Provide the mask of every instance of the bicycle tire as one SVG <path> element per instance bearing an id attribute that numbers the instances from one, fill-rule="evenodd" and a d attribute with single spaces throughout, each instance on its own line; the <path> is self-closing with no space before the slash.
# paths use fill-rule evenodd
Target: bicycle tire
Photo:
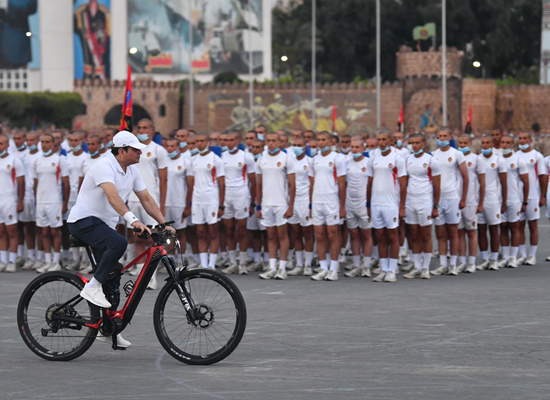
<path id="1" fill-rule="evenodd" d="M 209 280 L 216 283 L 226 290 L 235 307 L 235 325 L 227 342 L 217 350 L 207 354 L 191 354 L 181 349 L 179 345 L 175 345 L 172 338 L 167 334 L 165 321 L 166 305 L 173 292 L 176 298 L 176 308 L 178 301 L 182 314 L 183 324 L 192 325 L 188 320 L 183 306 L 177 295 L 173 281 L 169 281 L 161 290 L 156 301 L 153 315 L 155 331 L 160 342 L 166 352 L 179 361 L 191 365 L 209 365 L 219 362 L 231 354 L 239 344 L 245 331 L 247 315 L 245 303 L 241 293 L 233 281 L 215 270 L 203 269 L 196 269 L 183 272 L 179 280 L 181 284 L 187 284 L 190 289 L 192 299 L 198 303 L 201 299 L 195 297 L 194 293 L 198 286 L 196 280 Z M 214 310 L 214 304 L 212 304 L 212 324 L 206 329 L 194 327 L 196 336 L 198 330 L 202 332 L 213 327 L 219 332 L 223 325 L 215 325 L 215 314 L 219 309 Z"/>
<path id="2" fill-rule="evenodd" d="M 73 293 L 80 292 L 84 286 L 84 282 L 75 274 L 69 272 L 60 271 L 56 272 L 49 272 L 42 275 L 33 280 L 25 289 L 19 301 L 17 312 L 17 317 L 18 329 L 23 340 L 32 352 L 44 359 L 51 361 L 70 361 L 84 354 L 90 347 L 93 343 L 99 330 L 83 326 L 84 336 L 77 336 L 85 338 L 72 351 L 66 352 L 56 352 L 43 346 L 34 336 L 32 331 L 29 327 L 28 313 L 29 309 L 29 305 L 37 291 L 45 285 L 52 282 L 65 282 L 74 287 Z M 93 321 L 99 321 L 100 317 L 100 311 L 98 307 L 84 300 L 82 307 L 85 308 L 85 303 L 90 313 L 90 319 Z M 45 307 L 44 320 L 45 327 L 48 323 L 46 319 L 47 310 Z M 58 302 L 65 302 L 75 295 L 62 299 Z M 49 301 L 44 301 L 44 296 L 41 297 L 43 302 L 46 306 Z"/>

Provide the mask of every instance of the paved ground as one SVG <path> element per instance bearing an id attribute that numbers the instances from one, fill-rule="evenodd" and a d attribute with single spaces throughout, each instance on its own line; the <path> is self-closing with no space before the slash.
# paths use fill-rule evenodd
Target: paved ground
<path id="1" fill-rule="evenodd" d="M 86 354 L 71 362 L 55 363 L 42 360 L 29 351 L 22 341 L 16 328 L 16 304 L 24 287 L 36 273 L 0 274 L 0 399 L 188 398 L 209 399 L 430 399 L 541 399 L 550 397 L 550 264 L 542 261 L 536 266 L 450 277 L 435 277 L 428 281 L 400 279 L 396 284 L 373 283 L 369 280 L 341 278 L 337 283 L 313 282 L 306 278 L 294 278 L 284 282 L 259 280 L 256 275 L 233 278 L 244 294 L 248 309 L 248 327 L 241 344 L 231 356 L 217 365 L 198 367 L 181 364 L 166 354 L 157 341 L 152 322 L 152 311 L 157 292 L 148 292 L 125 335 L 134 345 L 126 352 L 114 352 L 104 343 L 96 342 Z M 539 256 L 540 261 L 550 254 L 549 246 L 540 245 Z M 541 243 L 549 243 L 547 227 L 543 227 Z"/>

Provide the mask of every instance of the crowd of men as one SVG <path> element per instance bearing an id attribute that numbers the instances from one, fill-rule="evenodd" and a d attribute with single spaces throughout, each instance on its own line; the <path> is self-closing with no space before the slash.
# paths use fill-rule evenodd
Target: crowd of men
<path id="1" fill-rule="evenodd" d="M 206 135 L 186 128 L 171 132 L 168 139 L 159 140 L 152 120 L 142 119 L 134 133 L 145 146 L 138 167 L 147 188 L 167 220 L 174 221 L 184 254 L 172 254 L 176 262 L 194 268 L 221 268 L 224 274 L 247 274 L 258 271 L 261 279 L 286 279 L 290 276 L 310 276 L 313 281 L 338 281 L 340 268 L 346 268 L 345 277 L 373 277 L 374 282 L 395 282 L 401 270 L 406 279 L 430 279 L 430 275 L 448 275 L 536 264 L 540 209 L 546 205 L 550 156 L 540 154 L 550 152 L 550 135 L 496 130 L 479 135 L 461 134 L 442 127 L 435 136 L 416 133 L 405 134 L 384 129 L 374 136 L 365 133 L 353 136 L 301 130 L 270 132 L 263 125 L 244 133 L 236 131 Z M 110 150 L 116 129 L 69 133 L 53 129 L 41 131 L 8 130 L 0 135 L 0 271 L 35 270 L 39 273 L 64 269 L 89 273 L 93 268 L 82 249 L 70 247 L 66 220 L 87 170 L 106 157 L 112 157 Z M 128 250 L 121 262 L 130 262 L 151 243 L 130 234 L 122 217 L 116 229 L 129 240 Z M 144 225 L 156 225 L 133 194 L 127 203 L 130 210 Z M 432 243 L 432 227 L 435 223 L 436 251 Z M 143 264 L 137 264 L 130 274 L 139 274 Z M 433 258 L 440 258 L 436 268 L 430 270 Z M 148 287 L 157 288 L 156 273 Z M 526 246 L 526 226 L 529 230 L 529 252 Z"/>

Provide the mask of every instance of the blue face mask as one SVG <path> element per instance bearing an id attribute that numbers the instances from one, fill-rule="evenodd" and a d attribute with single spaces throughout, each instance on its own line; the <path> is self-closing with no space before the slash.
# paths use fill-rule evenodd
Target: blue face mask
<path id="1" fill-rule="evenodd" d="M 52 154 L 52 150 L 50 148 L 50 150 L 46 152 L 47 151 L 43 151 L 43 155 L 47 157 L 48 156 Z"/>
<path id="2" fill-rule="evenodd" d="M 19 151 L 23 151 L 25 149 L 25 145 L 24 144 L 16 149 Z"/>
<path id="3" fill-rule="evenodd" d="M 200 150 L 199 151 L 199 152 L 202 156 L 202 154 L 206 154 L 209 150 L 209 147 L 204 148 L 206 149 Z"/>
<path id="4" fill-rule="evenodd" d="M 369 155 L 370 156 L 375 149 L 368 149 L 367 152 Z"/>
<path id="5" fill-rule="evenodd" d="M 475 138 L 475 134 L 471 133 L 473 134 L 470 134 L 470 136 L 472 139 Z"/>
<path id="6" fill-rule="evenodd" d="M 180 142 L 179 145 L 180 148 L 185 148 L 187 146 L 187 142 Z"/>
<path id="7" fill-rule="evenodd" d="M 147 134 L 141 134 L 139 133 L 136 135 L 138 139 L 142 142 L 146 142 L 149 138 L 149 135 Z"/>
<path id="8" fill-rule="evenodd" d="M 487 155 L 491 154 L 492 150 L 492 148 L 488 148 L 490 149 L 481 149 L 482 154 Z"/>
<path id="9" fill-rule="evenodd" d="M 335 145 L 333 146 L 331 146 L 331 150 L 335 152 L 337 151 L 337 146 Z"/>
<path id="10" fill-rule="evenodd" d="M 228 146 L 222 146 L 221 149 L 222 152 L 224 152 L 228 151 Z"/>
<path id="11" fill-rule="evenodd" d="M 450 142 L 448 141 L 442 141 L 438 139 L 437 140 L 437 145 L 440 147 L 445 147 L 449 146 Z"/>
<path id="12" fill-rule="evenodd" d="M 198 154 L 198 150 L 195 148 L 191 150 L 190 151 L 191 155 L 193 155 L 193 156 L 197 154 Z"/>
<path id="13" fill-rule="evenodd" d="M 423 149 L 421 149 L 417 151 L 413 151 L 413 154 L 416 155 L 421 155 L 419 154 L 423 153 Z"/>
<path id="14" fill-rule="evenodd" d="M 322 153 L 327 152 L 331 149 L 330 148 L 329 146 L 325 146 L 325 147 L 320 149 Z"/>
<path id="15" fill-rule="evenodd" d="M 269 150 L 268 148 L 268 153 L 270 154 L 274 154 L 278 152 L 279 150 L 279 148 L 274 149 L 276 150 Z"/>
<path id="16" fill-rule="evenodd" d="M 102 142 L 100 149 L 104 149 L 105 147 L 105 146 Z"/>
<path id="17" fill-rule="evenodd" d="M 460 151 L 464 154 L 465 154 L 470 151 L 470 148 L 468 147 L 464 147 L 466 148 L 459 147 L 458 150 Z"/>
<path id="18" fill-rule="evenodd" d="M 261 153 L 254 155 L 254 159 L 257 161 L 261 156 Z"/>
<path id="19" fill-rule="evenodd" d="M 74 147 L 70 147 L 70 150 L 74 153 L 79 152 L 81 149 L 81 145 L 78 145 Z"/>
<path id="20" fill-rule="evenodd" d="M 402 147 L 403 143 L 402 140 L 397 140 L 396 143 L 397 147 Z"/>
<path id="21" fill-rule="evenodd" d="M 530 145 L 528 144 L 524 144 L 526 145 L 518 145 L 519 149 L 522 150 L 526 150 L 528 149 Z"/>
<path id="22" fill-rule="evenodd" d="M 30 146 L 29 149 L 31 151 L 35 151 L 37 149 L 37 145 L 35 144 L 34 144 Z"/>
<path id="23" fill-rule="evenodd" d="M 352 156 L 354 159 L 358 159 L 364 154 L 360 153 L 353 153 Z"/>
<path id="24" fill-rule="evenodd" d="M 508 155 L 513 153 L 513 149 L 511 148 L 509 149 L 502 149 L 503 156 L 504 155 Z"/>
<path id="25" fill-rule="evenodd" d="M 257 135 L 259 140 L 263 141 L 264 139 L 264 135 L 263 134 L 259 134 Z"/>
<path id="26" fill-rule="evenodd" d="M 380 150 L 382 153 L 387 152 L 390 148 L 391 147 L 387 146 L 384 148 L 380 148 Z"/>
<path id="27" fill-rule="evenodd" d="M 106 145 L 107 148 L 112 148 L 113 144 L 113 142 L 111 139 Z"/>
<path id="28" fill-rule="evenodd" d="M 310 149 L 310 156 L 313 157 L 317 155 L 318 150 L 316 149 Z"/>
<path id="29" fill-rule="evenodd" d="M 303 148 L 299 147 L 293 147 L 294 154 L 298 157 L 300 157 L 304 152 Z"/>
<path id="30" fill-rule="evenodd" d="M 91 153 L 90 154 L 91 157 L 96 157 L 94 156 L 98 155 L 99 151 L 95 151 L 97 152 Z"/>
<path id="31" fill-rule="evenodd" d="M 180 154 L 178 150 L 177 150 L 173 152 L 168 154 L 168 156 L 171 160 L 172 159 L 179 155 Z"/>
<path id="32" fill-rule="evenodd" d="M 0 157 L 4 157 L 7 153 L 7 150 L 3 150 L 5 151 L 0 152 Z"/>

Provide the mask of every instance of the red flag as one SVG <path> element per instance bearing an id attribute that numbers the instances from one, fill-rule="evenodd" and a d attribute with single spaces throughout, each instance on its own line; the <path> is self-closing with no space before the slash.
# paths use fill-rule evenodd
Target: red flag
<path id="1" fill-rule="evenodd" d="M 471 127 L 472 119 L 472 107 L 470 104 L 469 107 L 467 119 L 465 130 L 465 133 L 471 133 L 472 131 L 472 125 Z"/>
<path id="2" fill-rule="evenodd" d="M 334 102 L 332 105 L 332 132 L 335 133 L 336 131 L 336 106 Z"/>
<path id="3" fill-rule="evenodd" d="M 122 114 L 121 123 L 119 129 L 119 131 L 125 130 L 131 132 L 132 132 L 132 96 L 131 69 L 129 65 L 128 68 L 126 85 L 125 94 L 122 109 Z"/>
<path id="4" fill-rule="evenodd" d="M 404 106 L 402 103 L 399 116 L 398 125 L 400 131 L 403 132 L 404 132 Z"/>

